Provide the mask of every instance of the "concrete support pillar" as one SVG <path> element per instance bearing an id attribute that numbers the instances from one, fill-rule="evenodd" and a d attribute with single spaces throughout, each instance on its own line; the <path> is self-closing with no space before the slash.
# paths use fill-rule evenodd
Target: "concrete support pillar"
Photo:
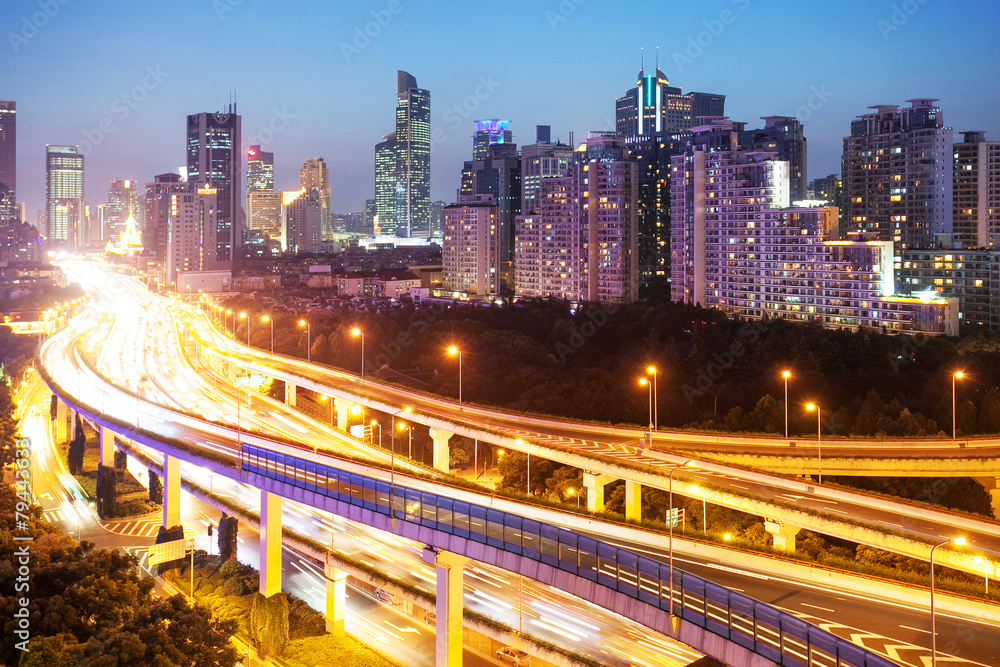
<path id="1" fill-rule="evenodd" d="M 335 636 L 342 636 L 344 632 L 346 599 L 346 582 L 347 574 L 331 566 L 327 563 L 324 568 L 326 580 L 326 631 Z"/>
<path id="2" fill-rule="evenodd" d="M 795 552 L 795 538 L 801 528 L 780 523 L 775 521 L 765 520 L 765 530 L 773 536 L 774 548 L 790 552 Z"/>
<path id="3" fill-rule="evenodd" d="M 259 565 L 260 583 L 259 592 L 267 598 L 281 591 L 282 527 L 281 509 L 282 501 L 280 496 L 261 490 L 260 517 L 260 561 Z"/>
<path id="4" fill-rule="evenodd" d="M 76 438 L 77 424 L 77 420 L 78 414 L 76 410 L 70 409 L 69 420 L 69 439 L 72 440 Z"/>
<path id="5" fill-rule="evenodd" d="M 435 667 L 461 667 L 463 660 L 463 568 L 468 559 L 453 553 L 425 548 L 423 556 L 425 561 L 436 566 L 436 642 Z"/>
<path id="6" fill-rule="evenodd" d="M 641 522 L 641 483 L 625 480 L 625 487 L 626 494 L 625 503 L 625 516 L 627 521 Z"/>
<path id="7" fill-rule="evenodd" d="M 67 441 L 68 431 L 67 427 L 69 416 L 69 410 L 67 404 L 57 397 L 56 405 L 55 432 L 55 439 L 56 443 L 61 443 Z"/>
<path id="8" fill-rule="evenodd" d="M 450 466 L 450 457 L 449 442 L 454 433 L 435 428 L 430 428 L 429 431 L 433 444 L 433 467 L 438 470 L 444 472 L 449 472 Z"/>
<path id="9" fill-rule="evenodd" d="M 333 397 L 336 414 L 336 428 L 344 432 L 348 430 L 351 409 L 354 405 L 353 402 L 343 398 L 339 398 Z"/>
<path id="10" fill-rule="evenodd" d="M 296 407 L 296 386 L 286 380 L 285 385 L 285 402 L 287 406 L 292 407 Z"/>
<path id="11" fill-rule="evenodd" d="M 994 518 L 1000 518 L 1000 478 L 986 477 L 988 478 L 974 478 L 978 483 L 984 487 L 991 499 L 991 505 L 993 512 Z"/>
<path id="12" fill-rule="evenodd" d="M 163 527 L 169 528 L 180 524 L 180 484 L 181 478 L 179 470 L 179 458 L 164 455 L 162 486 L 163 484 L 163 502 L 162 506 L 163 516 Z"/>
<path id="13" fill-rule="evenodd" d="M 227 361 L 227 368 L 228 378 L 231 384 L 233 383 L 238 374 L 240 369 L 231 361 Z"/>
<path id="14" fill-rule="evenodd" d="M 100 426 L 100 439 L 99 460 L 101 466 L 114 466 L 114 450 L 115 437 L 114 432 L 105 426 Z"/>
<path id="15" fill-rule="evenodd" d="M 605 507 L 604 498 L 604 489 L 605 485 L 615 480 L 615 478 L 607 475 L 602 475 L 584 472 L 583 477 L 584 486 L 587 490 L 587 509 L 591 512 L 603 512 Z"/>

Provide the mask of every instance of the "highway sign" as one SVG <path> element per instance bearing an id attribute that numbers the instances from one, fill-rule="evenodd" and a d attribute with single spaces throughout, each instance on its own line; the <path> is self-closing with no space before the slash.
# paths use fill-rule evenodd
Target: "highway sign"
<path id="1" fill-rule="evenodd" d="M 266 376 L 262 375 L 251 375 L 249 376 L 237 376 L 234 380 L 234 385 L 237 387 L 259 387 L 266 383 Z"/>
<path id="2" fill-rule="evenodd" d="M 681 522 L 683 514 L 683 508 L 673 508 L 668 511 L 667 518 L 668 516 L 668 521 L 671 527 L 676 527 Z"/>
<path id="3" fill-rule="evenodd" d="M 185 556 L 187 540 L 185 538 L 172 541 L 151 545 L 149 549 L 149 564 L 152 565 L 170 561 L 177 560 Z"/>

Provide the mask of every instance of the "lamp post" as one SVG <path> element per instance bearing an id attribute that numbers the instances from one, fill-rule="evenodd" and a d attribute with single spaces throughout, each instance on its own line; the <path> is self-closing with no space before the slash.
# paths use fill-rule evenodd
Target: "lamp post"
<path id="1" fill-rule="evenodd" d="M 818 457 L 818 478 L 819 484 L 822 484 L 822 471 L 821 448 L 821 409 L 819 405 L 811 402 L 806 405 L 807 410 L 811 411 L 815 409 L 817 413 L 817 435 Z"/>
<path id="2" fill-rule="evenodd" d="M 453 345 L 446 348 L 449 355 L 458 357 L 459 375 L 459 385 L 458 400 L 459 404 L 462 404 L 462 352 L 458 347 Z"/>
<path id="3" fill-rule="evenodd" d="M 567 494 L 571 496 L 576 496 L 577 506 L 577 511 L 581 510 L 580 509 L 580 495 L 575 488 L 570 488 L 566 490 Z"/>
<path id="4" fill-rule="evenodd" d="M 957 438 L 956 400 L 956 379 L 961 379 L 965 376 L 963 371 L 958 371 L 953 373 L 952 380 L 953 398 L 952 405 L 953 427 L 953 440 Z"/>
<path id="5" fill-rule="evenodd" d="M 672 540 L 673 524 L 672 517 L 673 513 L 672 498 L 672 475 L 678 469 L 686 467 L 693 467 L 694 460 L 688 460 L 672 468 L 669 473 L 668 478 L 669 508 L 666 522 L 668 526 L 668 544 L 669 576 L 670 600 L 670 613 L 673 617 L 673 602 L 674 598 L 673 591 L 673 559 Z"/>
<path id="6" fill-rule="evenodd" d="M 329 419 L 330 427 L 333 428 L 334 424 L 334 402 L 326 395 L 321 395 L 320 398 L 321 402 L 329 403 Z"/>
<path id="7" fill-rule="evenodd" d="M 360 376 L 363 382 L 364 376 L 364 332 L 357 327 L 354 327 L 351 331 L 352 336 L 356 337 L 360 336 L 361 342 L 361 367 Z"/>
<path id="8" fill-rule="evenodd" d="M 951 539 L 947 539 L 932 547 L 930 553 L 929 559 L 930 563 L 930 604 L 931 626 L 932 624 L 931 635 L 932 644 L 931 647 L 931 667 L 936 667 L 936 629 L 935 618 L 934 595 L 934 551 L 939 547 L 952 542 L 958 546 L 963 546 L 967 541 L 962 537 Z"/>
<path id="9" fill-rule="evenodd" d="M 401 422 L 398 426 L 398 430 L 404 430 L 408 431 L 408 458 L 412 459 L 412 427 Z"/>
<path id="10" fill-rule="evenodd" d="M 989 560 L 983 557 L 977 556 L 973 558 L 974 562 L 979 563 L 983 563 L 984 569 L 985 591 L 987 597 L 989 593 Z"/>
<path id="11" fill-rule="evenodd" d="M 785 370 L 781 373 L 784 380 L 784 397 L 785 419 L 785 437 L 787 440 L 789 436 L 788 421 L 788 380 L 790 376 L 790 371 Z"/>
<path id="12" fill-rule="evenodd" d="M 224 326 L 228 328 L 229 315 L 234 314 L 232 310 L 228 309 L 224 312 L 226 317 Z M 233 324 L 232 337 L 235 341 L 235 315 L 233 320 Z"/>
<path id="13" fill-rule="evenodd" d="M 391 430 L 391 487 L 394 481 L 394 468 L 395 438 L 395 430 L 396 432 L 395 420 L 396 416 L 404 413 L 408 414 L 412 412 L 412 407 L 406 407 L 392 415 Z"/>
<path id="14" fill-rule="evenodd" d="M 654 425 L 653 420 L 653 390 L 652 383 L 647 380 L 647 378 L 639 378 L 639 384 L 643 386 L 648 386 L 649 404 L 649 429 L 652 430 Z"/>
<path id="15" fill-rule="evenodd" d="M 654 430 L 658 430 L 658 407 L 657 384 L 657 370 L 655 366 L 650 365 L 647 369 L 647 373 L 651 374 L 653 377 L 652 389 L 653 393 L 653 420 Z"/>
<path id="16" fill-rule="evenodd" d="M 275 353 L 274 352 L 274 323 L 273 319 L 268 315 L 262 316 L 262 322 L 266 323 L 270 323 L 271 343 L 271 354 Z"/>
<path id="17" fill-rule="evenodd" d="M 364 421 L 364 412 L 363 407 L 359 404 L 356 403 L 351 406 L 350 414 L 356 416 L 360 416 L 362 425 Z M 348 424 L 348 428 L 350 429 L 350 424 Z"/>
<path id="18" fill-rule="evenodd" d="M 300 320 L 298 324 L 301 327 L 306 327 L 307 331 L 307 363 L 311 363 L 311 324 L 305 320 Z"/>
<path id="19" fill-rule="evenodd" d="M 247 319 L 247 347 L 250 348 L 250 320 L 245 312 L 241 312 L 239 315 L 240 319 Z"/>
<path id="20" fill-rule="evenodd" d="M 373 419 L 370 424 L 372 428 L 378 427 L 379 433 L 379 441 L 378 445 L 380 449 L 382 446 L 382 435 L 381 426 L 378 421 Z"/>

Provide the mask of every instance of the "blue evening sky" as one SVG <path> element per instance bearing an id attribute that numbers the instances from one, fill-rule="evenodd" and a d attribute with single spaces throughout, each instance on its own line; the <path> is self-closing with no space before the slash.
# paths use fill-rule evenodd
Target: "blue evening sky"
<path id="1" fill-rule="evenodd" d="M 363 200 L 374 196 L 374 144 L 394 128 L 396 69 L 408 70 L 432 95 L 432 198 L 452 201 L 462 161 L 470 158 L 473 119 L 509 118 L 517 143 L 533 143 L 535 124 L 551 124 L 554 138 L 583 140 L 589 131 L 613 128 L 615 98 L 634 85 L 642 46 L 648 71 L 653 65 L 655 46 L 660 46 L 659 65 L 672 83 L 690 91 L 725 93 L 728 116 L 755 126 L 764 115 L 797 115 L 805 122 L 810 179 L 838 171 L 842 141 L 852 119 L 874 104 L 898 104 L 915 97 L 940 98 L 946 124 L 959 130 L 987 130 L 989 139 L 1000 140 L 998 84 L 1000 4 L 994 0 L 702 0 L 698 1 L 558 0 L 492 2 L 413 0 L 334 1 L 190 0 L 159 2 L 113 0 L 4 0 L 1 20 L 0 97 L 18 102 L 18 199 L 27 203 L 30 222 L 44 203 L 44 144 L 92 144 L 86 158 L 86 196 L 92 205 L 105 203 L 110 178 L 134 178 L 142 182 L 184 164 L 184 115 L 223 109 L 236 89 L 245 145 L 255 135 L 275 156 L 276 188 L 297 189 L 299 167 L 306 157 L 324 157 L 330 166 L 334 212 L 359 211 Z M 367 27 L 374 37 L 357 37 Z"/>

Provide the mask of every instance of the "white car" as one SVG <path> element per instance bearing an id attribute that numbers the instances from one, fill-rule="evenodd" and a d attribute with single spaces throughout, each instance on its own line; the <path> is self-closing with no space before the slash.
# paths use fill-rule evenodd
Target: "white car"
<path id="1" fill-rule="evenodd" d="M 496 650 L 496 657 L 500 662 L 511 665 L 515 667 L 530 667 L 532 657 L 523 651 L 508 647 L 504 647 Z"/>

